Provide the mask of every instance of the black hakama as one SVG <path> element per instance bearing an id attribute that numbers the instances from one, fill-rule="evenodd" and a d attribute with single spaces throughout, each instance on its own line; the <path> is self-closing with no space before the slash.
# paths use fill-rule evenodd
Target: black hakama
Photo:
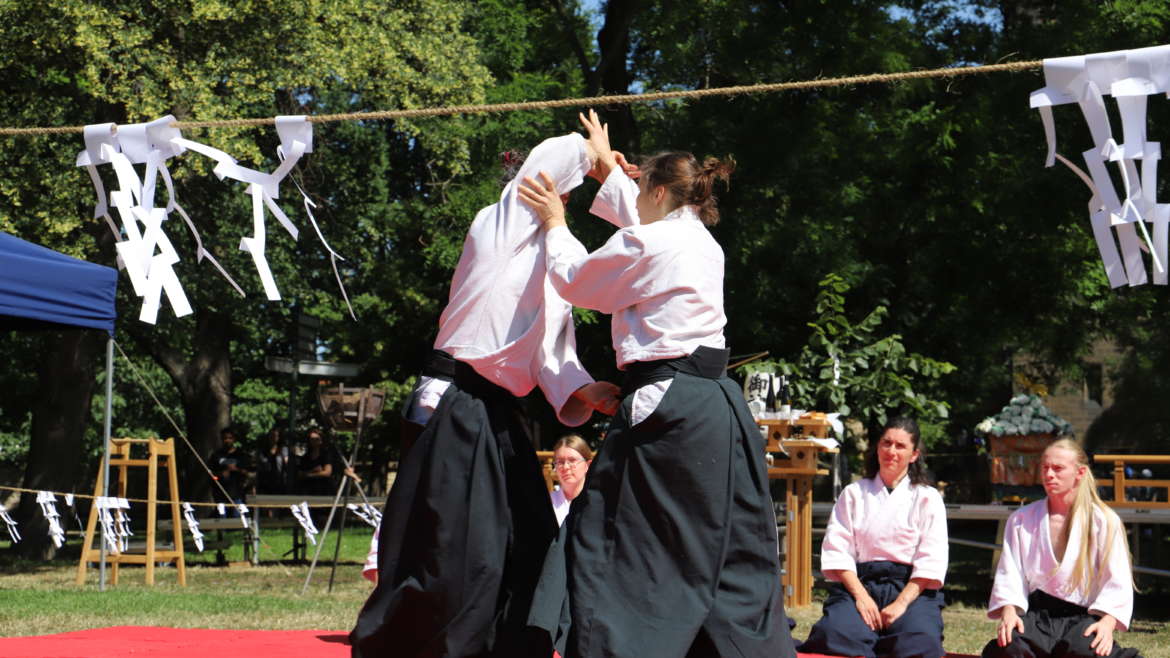
<path id="1" fill-rule="evenodd" d="M 557 576 L 555 548 L 550 554 L 534 614 L 557 619 L 556 588 L 567 589 L 568 630 L 562 628 L 557 644 L 565 658 L 723 656 L 786 658 L 795 655 L 783 607 L 774 513 L 768 486 L 761 435 L 748 410 L 740 388 L 725 375 L 728 351 L 701 347 L 690 357 L 629 365 L 624 388 L 624 399 L 563 528 L 565 577 Z M 640 424 L 629 426 L 633 391 L 647 383 L 673 379 L 657 408 Z"/>
<path id="2" fill-rule="evenodd" d="M 870 658 L 885 656 L 901 658 L 939 658 L 945 655 L 942 645 L 943 627 L 941 611 L 945 604 L 941 590 L 924 589 L 900 617 L 886 628 L 873 631 L 866 625 L 857 609 L 855 600 L 841 584 L 833 584 L 823 606 L 823 616 L 813 627 L 807 640 L 798 647 L 801 652 Z M 907 585 L 912 572 L 912 566 L 886 561 L 862 562 L 857 565 L 857 576 L 880 610 L 892 603 Z"/>
<path id="3" fill-rule="evenodd" d="M 353 657 L 459 657 L 484 656 L 549 658 L 552 649 L 547 634 L 526 628 L 526 620 L 544 556 L 558 529 L 536 455 L 515 396 L 482 378 L 469 366 L 436 351 L 423 374 L 452 381 L 421 434 L 402 459 L 396 481 L 386 501 L 380 536 L 378 562 L 379 582 L 362 609 L 350 637 Z"/>
<path id="4" fill-rule="evenodd" d="M 1041 590 L 1035 590 L 1028 595 L 1028 610 L 1021 617 L 1024 627 L 1023 634 L 1013 629 L 1011 643 L 1001 648 L 993 638 L 984 648 L 982 654 L 983 658 L 1081 658 L 1096 658 L 1097 654 L 1091 646 L 1094 636 L 1085 637 L 1084 633 L 1088 626 L 1097 622 L 1099 618 L 1090 614 L 1087 608 L 1052 596 Z M 1121 648 L 1115 640 L 1109 658 L 1135 658 L 1141 656 L 1136 649 Z"/>

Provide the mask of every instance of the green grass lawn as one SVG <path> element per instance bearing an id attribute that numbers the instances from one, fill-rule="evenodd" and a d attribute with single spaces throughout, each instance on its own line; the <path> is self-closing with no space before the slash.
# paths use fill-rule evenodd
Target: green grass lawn
<path id="1" fill-rule="evenodd" d="M 308 594 L 300 596 L 308 569 L 307 565 L 276 561 L 291 548 L 290 531 L 272 529 L 265 532 L 261 566 L 217 566 L 214 551 L 188 554 L 188 587 L 178 587 L 175 569 L 168 567 L 156 570 L 157 586 L 145 587 L 142 567 L 123 568 L 119 585 L 98 592 L 96 569 L 90 569 L 86 585 L 75 586 L 78 541 L 72 538 L 62 558 L 47 564 L 16 560 L 0 543 L 0 636 L 45 634 L 107 626 L 128 625 L 248 629 L 315 629 L 348 631 L 372 586 L 360 576 L 372 530 L 366 525 L 346 530 L 332 594 L 326 591 L 335 535 L 327 539 Z M 956 551 L 952 558 L 949 605 L 944 612 L 948 650 L 978 654 L 983 644 L 994 635 L 994 623 L 986 619 L 983 603 L 986 599 L 985 580 L 991 575 L 986 553 Z M 1165 589 L 1139 595 L 1134 629 L 1118 636 L 1122 645 L 1138 647 L 1147 658 L 1170 658 L 1170 624 L 1166 623 Z M 802 640 L 820 615 L 820 604 L 788 611 L 798 624 L 793 636 Z M 234 545 L 224 553 L 226 561 L 234 563 L 244 560 L 237 531 L 227 532 Z M 814 593 L 819 601 L 825 591 L 819 588 Z M 215 540 L 215 533 L 208 533 L 208 541 Z"/>

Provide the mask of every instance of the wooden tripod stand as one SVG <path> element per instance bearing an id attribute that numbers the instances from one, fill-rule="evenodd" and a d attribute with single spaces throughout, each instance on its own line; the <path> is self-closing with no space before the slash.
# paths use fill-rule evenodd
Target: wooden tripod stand
<path id="1" fill-rule="evenodd" d="M 182 523 L 176 469 L 174 440 L 118 438 L 110 441 L 110 468 L 118 467 L 116 497 L 125 498 L 127 493 L 127 474 L 130 467 L 147 467 L 147 500 L 145 553 L 136 553 L 108 550 L 106 560 L 112 564 L 112 584 L 117 585 L 120 564 L 145 564 L 145 583 L 155 585 L 155 562 L 175 562 L 180 586 L 186 586 L 185 561 L 182 538 Z M 170 551 L 156 549 L 158 474 L 160 464 L 166 470 L 169 485 L 173 535 L 173 547 Z M 100 465 L 96 481 L 94 502 L 90 510 L 76 581 L 78 585 L 84 585 L 87 565 L 100 559 L 101 547 L 93 548 L 93 542 L 99 515 L 98 497 L 103 493 L 104 475 Z M 131 445 L 147 445 L 149 455 L 144 459 L 131 457 Z"/>

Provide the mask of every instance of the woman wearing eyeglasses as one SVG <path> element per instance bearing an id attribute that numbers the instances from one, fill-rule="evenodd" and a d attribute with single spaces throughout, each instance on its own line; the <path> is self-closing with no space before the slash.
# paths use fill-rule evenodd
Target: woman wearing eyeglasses
<path id="1" fill-rule="evenodd" d="M 584 439 L 577 435 L 570 434 L 558 440 L 554 446 L 554 464 L 560 486 L 552 491 L 550 496 L 558 524 L 562 524 L 569 511 L 572 500 L 576 498 L 584 486 L 585 477 L 594 454 Z"/>

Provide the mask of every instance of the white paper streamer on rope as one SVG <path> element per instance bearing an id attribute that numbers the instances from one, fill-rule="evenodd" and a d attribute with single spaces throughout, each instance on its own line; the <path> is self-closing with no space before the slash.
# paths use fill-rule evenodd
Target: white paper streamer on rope
<path id="1" fill-rule="evenodd" d="M 49 526 L 48 530 L 50 537 L 57 548 L 63 546 L 65 538 L 65 533 L 59 521 L 60 516 L 56 508 L 56 499 L 53 493 L 48 491 L 39 491 L 36 497 L 36 501 L 40 506 L 43 514 Z"/>
<path id="2" fill-rule="evenodd" d="M 302 501 L 299 505 L 295 504 L 290 505 L 290 509 L 293 513 L 294 517 L 301 525 L 304 531 L 306 537 L 312 544 L 316 544 L 316 537 L 318 531 L 313 522 L 311 516 L 310 509 L 306 501 Z"/>
<path id="3" fill-rule="evenodd" d="M 115 498 L 100 496 L 94 500 L 94 504 L 98 507 L 99 513 L 99 519 L 103 528 L 103 534 L 108 550 L 113 553 L 118 553 L 122 551 L 122 546 L 112 511 L 118 506 Z"/>
<path id="4" fill-rule="evenodd" d="M 243 528 L 247 529 L 249 528 L 249 524 L 247 516 L 249 514 L 249 510 L 246 505 L 241 503 L 236 506 Z"/>
<path id="5" fill-rule="evenodd" d="M 380 513 L 370 505 L 366 504 L 358 505 L 350 502 L 347 507 L 352 513 L 365 522 L 373 527 L 377 528 L 380 522 Z"/>
<path id="6" fill-rule="evenodd" d="M 219 517 L 226 517 L 226 507 L 224 503 L 218 503 L 216 506 L 217 513 Z"/>
<path id="7" fill-rule="evenodd" d="M 1157 161 L 1161 158 L 1160 143 L 1148 141 L 1146 128 L 1148 96 L 1170 92 L 1170 45 L 1044 60 L 1045 87 L 1031 93 L 1030 106 L 1040 111 L 1048 146 L 1046 166 L 1052 166 L 1058 158 L 1085 181 L 1092 191 L 1089 207 L 1090 223 L 1111 287 L 1142 285 L 1148 281 L 1142 250 L 1150 253 L 1156 285 L 1167 284 L 1167 223 L 1170 219 L 1170 208 L 1157 202 Z M 1091 134 L 1093 147 L 1082 153 L 1087 172 L 1081 170 L 1057 153 L 1053 107 L 1073 103 L 1078 105 Z M 1118 144 L 1114 138 L 1105 100 L 1107 94 L 1115 99 L 1122 125 L 1122 143 Z M 1108 164 L 1115 164 L 1122 186 L 1120 195 L 1109 172 Z M 1146 227 L 1147 222 L 1153 225 L 1153 235 Z"/>
<path id="8" fill-rule="evenodd" d="M 21 540 L 21 536 L 18 530 L 16 521 L 12 518 L 4 507 L 0 506 L 0 518 L 6 525 L 9 536 L 13 543 L 19 543 Z"/>
<path id="9" fill-rule="evenodd" d="M 194 509 L 189 502 L 182 502 L 182 512 L 189 531 L 192 537 L 194 543 L 199 552 L 203 552 L 204 548 L 203 534 L 199 528 L 199 524 L 194 514 Z"/>
<path id="10" fill-rule="evenodd" d="M 313 136 L 312 125 L 304 115 L 286 116 L 275 117 L 276 128 L 282 144 L 277 149 L 278 158 L 282 161 L 286 158 L 285 154 L 293 152 L 297 142 L 304 144 L 304 153 L 312 153 L 312 140 Z M 302 197 L 302 202 L 308 219 L 318 238 L 330 256 L 331 265 L 342 295 L 352 319 L 356 318 L 337 265 L 337 260 L 346 260 L 328 244 L 311 210 L 317 206 L 294 178 L 290 178 Z"/>
<path id="11" fill-rule="evenodd" d="M 289 173 L 304 153 L 311 149 L 311 125 L 306 121 L 302 121 L 309 129 L 308 143 L 293 138 L 288 148 L 281 151 L 283 158 L 278 167 L 269 174 L 241 166 L 231 156 L 217 149 L 181 138 L 173 139 L 175 145 L 191 150 L 217 161 L 213 171 L 220 179 L 227 178 L 248 184 L 245 191 L 252 196 L 253 220 L 253 235 L 241 239 L 240 249 L 251 254 L 267 298 L 273 301 L 280 300 L 280 294 L 265 255 L 266 242 L 265 209 L 266 207 L 295 241 L 300 232 L 274 200 L 279 198 L 279 184 Z M 300 134 L 306 129 L 295 126 L 285 128 L 286 134 Z"/>
<path id="12" fill-rule="evenodd" d="M 134 536 L 130 526 L 130 521 L 129 513 L 130 505 L 127 499 L 123 498 L 113 498 L 114 501 L 117 524 L 117 530 L 120 542 L 121 551 L 124 552 L 128 549 L 129 537 Z"/>

